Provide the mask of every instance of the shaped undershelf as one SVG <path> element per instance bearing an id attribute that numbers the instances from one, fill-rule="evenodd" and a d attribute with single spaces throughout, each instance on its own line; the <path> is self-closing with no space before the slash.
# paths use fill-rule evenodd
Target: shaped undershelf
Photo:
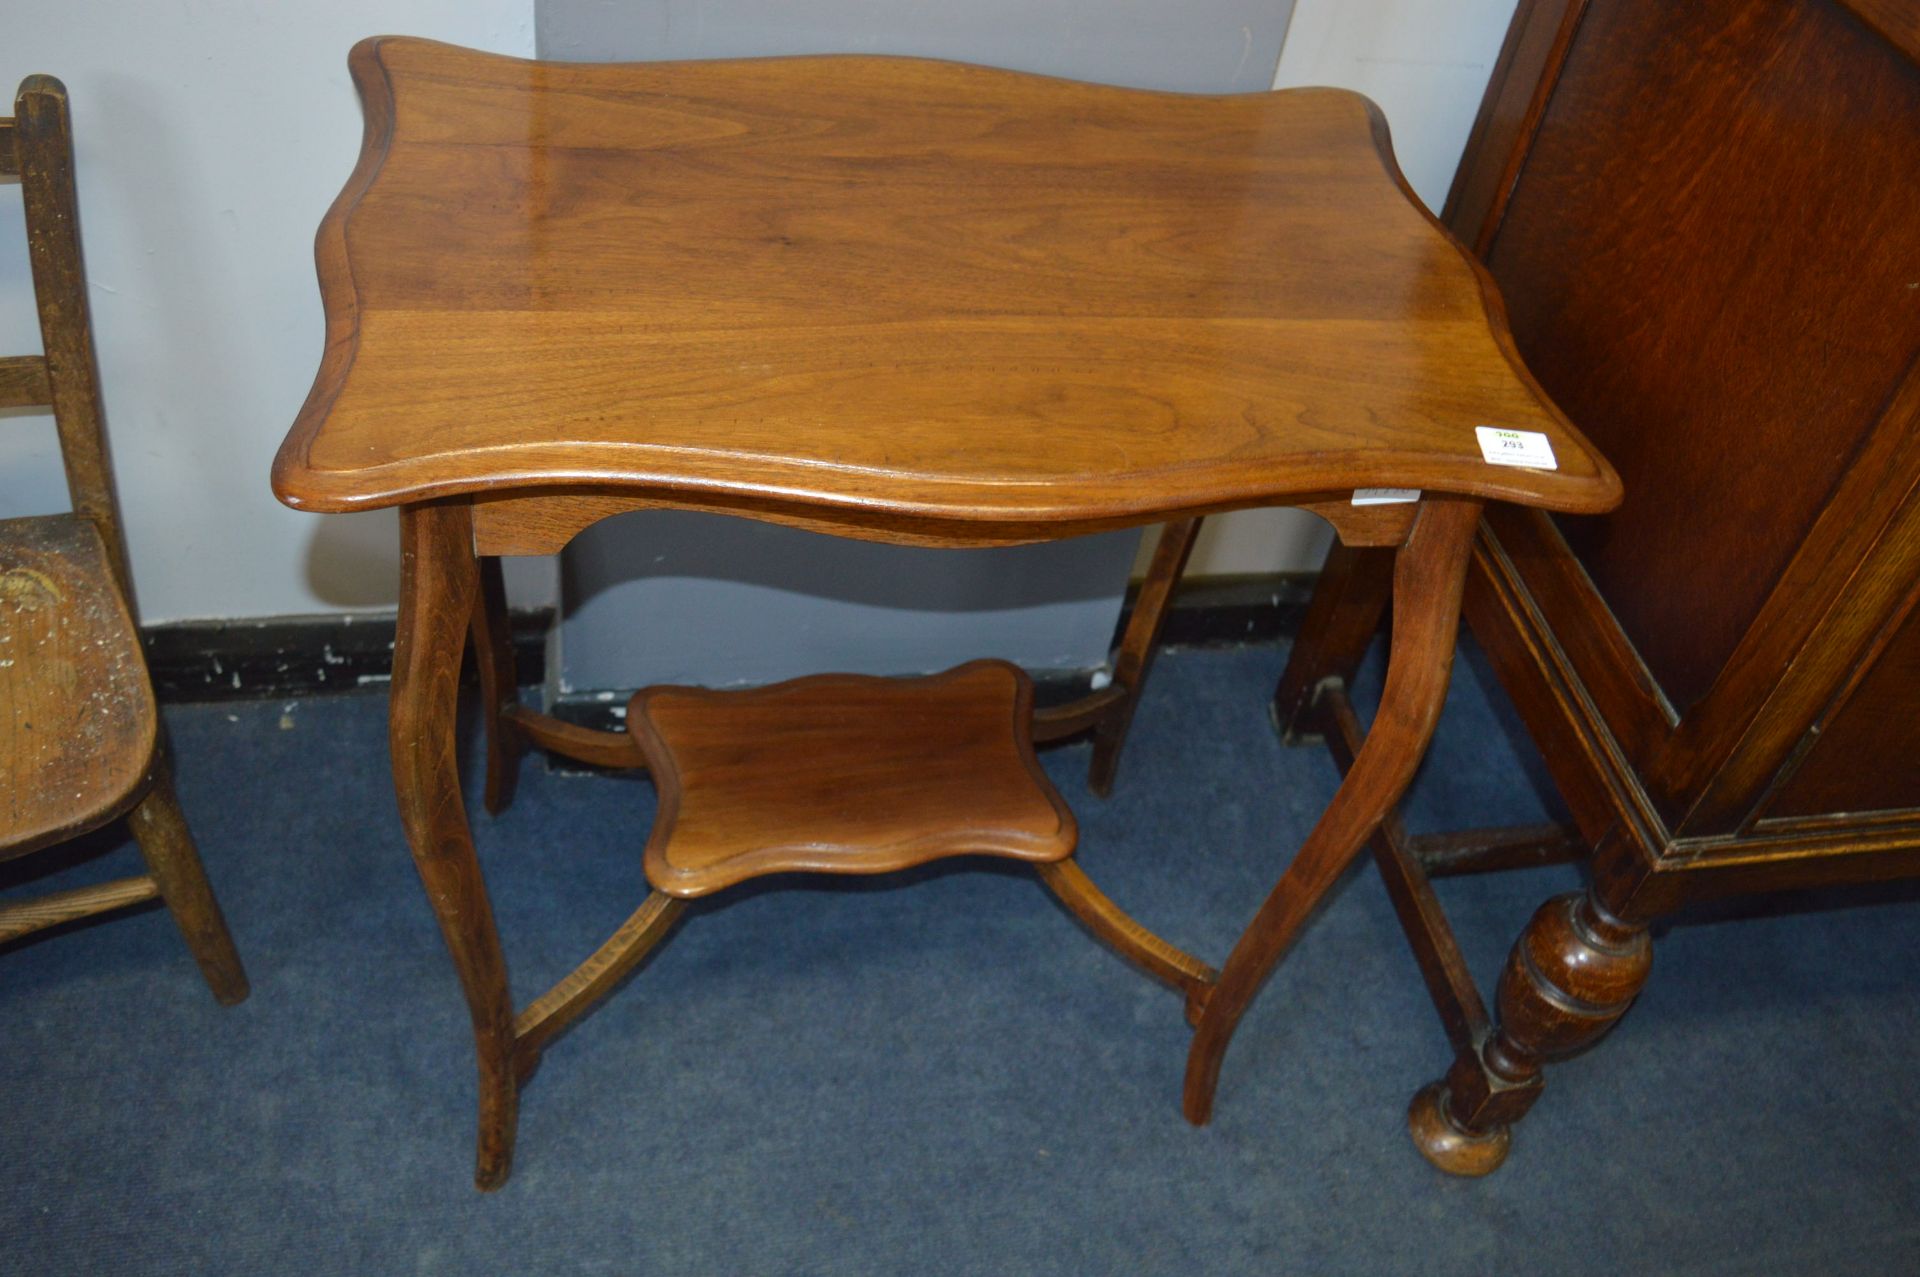
<path id="1" fill-rule="evenodd" d="M 677 897 L 700 897 L 754 877 L 786 871 L 879 874 L 954 855 L 993 855 L 1035 862 L 1059 861 L 1071 855 L 1078 839 L 1075 818 L 1036 762 L 1031 741 L 1032 684 L 1023 670 L 1001 661 L 976 661 L 936 675 L 906 678 L 822 674 L 755 689 L 723 691 L 665 685 L 640 690 L 629 703 L 628 728 L 645 755 L 659 792 L 659 814 L 645 852 L 645 875 L 656 889 Z"/>

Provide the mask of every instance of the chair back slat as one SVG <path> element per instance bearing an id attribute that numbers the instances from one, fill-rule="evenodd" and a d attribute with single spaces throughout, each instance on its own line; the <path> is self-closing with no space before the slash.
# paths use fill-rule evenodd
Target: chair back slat
<path id="1" fill-rule="evenodd" d="M 46 407 L 51 405 L 51 389 L 44 356 L 24 356 L 0 357 L 0 409 L 27 407 Z"/>
<path id="2" fill-rule="evenodd" d="M 0 178 L 17 176 L 18 170 L 14 144 L 14 122 L 11 118 L 0 119 Z"/>
<path id="3" fill-rule="evenodd" d="M 87 301 L 74 172 L 71 122 L 65 86 L 52 76 L 34 75 L 23 81 L 16 97 L 12 149 L 21 185 L 31 267 L 43 339 L 44 365 L 74 511 L 94 521 L 101 531 L 122 590 L 131 603 L 132 585 L 105 438 L 100 381 Z"/>

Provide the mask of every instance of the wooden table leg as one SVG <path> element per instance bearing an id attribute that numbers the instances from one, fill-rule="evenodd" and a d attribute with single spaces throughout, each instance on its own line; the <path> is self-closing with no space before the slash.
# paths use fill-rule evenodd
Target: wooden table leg
<path id="1" fill-rule="evenodd" d="M 1311 744 L 1323 735 L 1313 712 L 1321 687 L 1330 679 L 1349 684 L 1381 623 L 1393 589 L 1394 552 L 1386 548 L 1349 546 L 1336 541 L 1330 550 L 1274 696 L 1271 716 L 1287 745 Z"/>
<path id="2" fill-rule="evenodd" d="M 1095 729 L 1088 787 L 1102 798 L 1111 793 L 1119 758 L 1138 702 L 1157 649 L 1159 637 L 1174 588 L 1182 574 L 1203 520 L 1195 518 L 1170 522 L 1162 527 L 1149 570 L 1138 594 L 1114 665 L 1112 685 L 1122 690 L 1124 697 Z"/>
<path id="3" fill-rule="evenodd" d="M 390 710 L 390 746 L 400 812 L 414 859 L 462 984 L 475 1034 L 479 1080 L 479 1128 L 476 1182 L 481 1189 L 499 1188 L 508 1175 L 517 1120 L 518 1086 L 511 1003 L 503 954 L 464 808 L 456 759 L 456 715 L 461 657 L 482 584 L 473 551 L 470 512 L 465 503 L 431 503 L 403 507 L 400 516 L 402 557 L 399 617 Z"/>
<path id="4" fill-rule="evenodd" d="M 1395 556 L 1393 586 L 1396 615 L 1387 680 L 1380 707 L 1358 757 L 1331 803 L 1232 951 L 1202 1013 L 1189 1054 L 1184 1093 L 1184 1114 L 1196 1125 L 1209 1121 L 1223 1056 L 1240 1017 L 1324 895 L 1356 857 L 1410 782 L 1436 725 L 1449 678 L 1466 570 L 1480 513 L 1480 502 L 1449 497 L 1425 499 L 1408 539 Z"/>
<path id="5" fill-rule="evenodd" d="M 499 815 L 511 802 L 520 759 L 526 748 L 525 736 L 505 711 L 518 704 L 517 685 L 501 563 L 496 555 L 479 558 L 479 588 L 472 611 L 471 632 L 481 689 L 482 714 L 487 754 L 484 806 L 490 814 Z"/>
<path id="6" fill-rule="evenodd" d="M 1477 1048 L 1460 1052 L 1446 1076 L 1419 1091 L 1408 1113 L 1410 1134 L 1422 1154 L 1439 1169 L 1461 1176 L 1485 1175 L 1502 1165 L 1510 1146 L 1510 1127 L 1528 1112 L 1543 1090 L 1543 1063 L 1576 1053 L 1598 1040 L 1626 1013 L 1649 976 L 1653 951 L 1645 923 L 1615 917 L 1589 889 L 1552 898 L 1533 915 L 1507 960 L 1497 988 L 1497 1022 Z"/>

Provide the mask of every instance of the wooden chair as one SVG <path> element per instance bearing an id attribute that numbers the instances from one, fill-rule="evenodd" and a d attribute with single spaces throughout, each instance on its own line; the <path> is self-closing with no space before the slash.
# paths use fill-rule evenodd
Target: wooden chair
<path id="1" fill-rule="evenodd" d="M 20 86 L 13 119 L 0 119 L 0 177 L 17 178 L 22 188 L 29 252 L 45 355 L 0 358 L 0 408 L 46 407 L 54 414 L 71 497 L 71 514 L 0 520 L 0 861 L 24 855 L 125 816 L 148 867 L 146 875 L 0 904 L 0 944 L 39 930 L 156 898 L 165 901 L 218 1001 L 230 1005 L 246 998 L 249 985 L 174 794 L 159 734 L 154 692 L 143 660 L 131 600 L 131 581 L 104 438 L 98 372 L 92 341 L 78 231 L 70 121 L 64 85 L 49 76 L 32 76 Z"/>

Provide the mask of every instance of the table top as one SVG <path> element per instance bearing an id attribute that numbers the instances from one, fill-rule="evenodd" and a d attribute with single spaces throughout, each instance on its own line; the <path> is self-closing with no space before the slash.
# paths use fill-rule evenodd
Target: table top
<path id="1" fill-rule="evenodd" d="M 566 64 L 516 60 L 413 39 L 373 38 L 350 55 L 366 118 L 362 156 L 317 236 L 328 345 L 313 389 L 274 463 L 274 489 L 290 506 L 338 512 L 460 494 L 587 489 L 752 514 L 757 504 L 885 518 L 923 529 L 1010 520 L 1074 531 L 1367 486 L 1425 488 L 1589 513 L 1618 502 L 1619 478 L 1534 384 L 1515 354 L 1492 281 L 1415 201 L 1397 170 L 1377 108 L 1338 89 L 1202 96 L 1119 89 L 932 60 L 847 56 L 646 64 Z M 1557 470 L 1488 465 L 1475 437 L 1482 424 L 1547 434 Z"/>

